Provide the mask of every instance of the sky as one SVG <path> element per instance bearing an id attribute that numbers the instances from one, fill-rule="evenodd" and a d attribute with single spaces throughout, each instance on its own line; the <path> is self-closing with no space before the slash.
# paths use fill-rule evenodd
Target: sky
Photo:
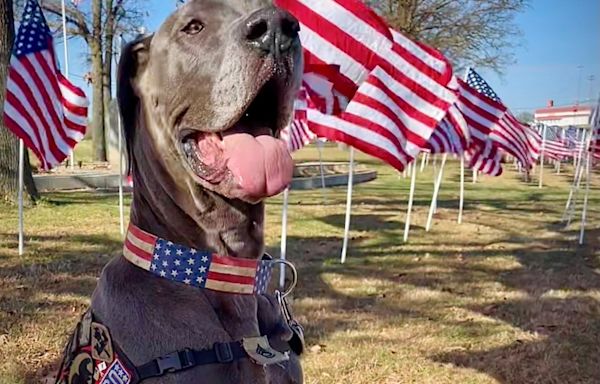
<path id="1" fill-rule="evenodd" d="M 523 33 L 515 53 L 516 62 L 505 69 L 502 75 L 482 69 L 478 71 L 487 81 L 509 108 L 516 114 L 545 106 L 548 100 L 554 100 L 555 106 L 573 104 L 578 100 L 583 101 L 597 98 L 600 91 L 600 0 L 531 0 L 530 6 L 516 18 L 516 22 Z M 82 76 L 88 71 L 84 59 L 86 49 L 82 42 L 69 40 L 69 58 L 71 78 L 79 85 L 83 86 Z M 148 31 L 154 31 L 175 8 L 175 0 L 147 0 L 149 16 L 144 24 Z M 62 62 L 62 45 L 58 44 L 57 51 Z M 89 87 L 84 87 L 87 93 L 91 94 Z M 590 82 L 589 76 L 594 76 L 594 80 Z"/>

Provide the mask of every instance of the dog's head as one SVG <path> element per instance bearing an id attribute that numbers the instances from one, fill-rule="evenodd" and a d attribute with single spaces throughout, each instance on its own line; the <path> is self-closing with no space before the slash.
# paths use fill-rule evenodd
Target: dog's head
<path id="1" fill-rule="evenodd" d="M 134 173 L 167 175 L 180 190 L 203 188 L 227 198 L 252 203 L 281 192 L 291 180 L 293 163 L 284 143 L 277 138 L 279 131 L 289 123 L 302 72 L 301 48 L 298 36 L 299 23 L 288 13 L 273 6 L 271 0 L 190 0 L 171 15 L 154 35 L 140 38 L 124 48 L 120 65 L 118 98 L 123 118 L 130 159 Z"/>

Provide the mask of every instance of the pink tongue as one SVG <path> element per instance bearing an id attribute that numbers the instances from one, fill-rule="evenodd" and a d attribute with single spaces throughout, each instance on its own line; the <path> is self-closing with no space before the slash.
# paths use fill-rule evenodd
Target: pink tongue
<path id="1" fill-rule="evenodd" d="M 285 189 L 291 181 L 293 172 L 293 161 L 284 142 L 270 136 L 262 135 L 257 137 L 244 133 L 231 133 L 223 137 L 224 150 L 229 169 L 236 178 L 240 186 L 249 197 L 260 198 L 276 195 Z"/>

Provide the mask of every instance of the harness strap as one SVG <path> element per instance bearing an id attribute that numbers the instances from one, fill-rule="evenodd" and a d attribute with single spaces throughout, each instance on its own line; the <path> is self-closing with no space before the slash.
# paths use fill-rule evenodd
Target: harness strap
<path id="1" fill-rule="evenodd" d="M 248 355 L 240 342 L 220 343 L 215 343 L 212 349 L 208 350 L 200 350 L 186 349 L 170 353 L 135 368 L 137 375 L 138 381 L 142 381 L 148 378 L 161 376 L 167 373 L 171 373 L 185 370 L 196 366 L 212 364 L 225 364 L 230 363 L 236 360 L 248 357 Z"/>

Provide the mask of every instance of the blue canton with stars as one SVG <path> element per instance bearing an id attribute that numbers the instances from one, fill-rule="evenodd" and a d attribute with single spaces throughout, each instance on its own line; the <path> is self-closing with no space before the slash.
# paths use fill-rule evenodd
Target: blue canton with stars
<path id="1" fill-rule="evenodd" d="M 267 291 L 269 283 L 271 279 L 272 271 L 272 264 L 271 260 L 261 260 L 258 264 L 255 285 L 255 293 L 261 294 Z"/>
<path id="2" fill-rule="evenodd" d="M 156 275 L 177 282 L 202 288 L 205 288 L 208 276 L 209 268 L 212 261 L 212 254 L 207 251 L 200 251 L 173 243 L 169 241 L 159 238 L 156 242 L 152 261 L 150 267 L 150 271 Z M 258 263 L 254 286 L 255 293 L 264 293 L 269 285 L 272 272 L 272 262 L 269 260 L 264 260 Z"/>
<path id="3" fill-rule="evenodd" d="M 161 277 L 190 285 L 194 285 L 203 288 L 205 287 L 208 270 L 212 257 L 211 253 L 205 251 L 201 252 L 159 238 L 156 243 L 152 261 L 150 271 Z"/>
<path id="4" fill-rule="evenodd" d="M 13 52 L 17 57 L 49 49 L 52 40 L 52 36 L 41 9 L 36 0 L 28 0 L 26 4 L 24 13 L 14 45 Z"/>
<path id="5" fill-rule="evenodd" d="M 498 96 L 485 80 L 473 69 L 469 68 L 467 76 L 467 84 L 479 92 L 483 94 L 494 101 L 501 102 L 500 98 Z"/>

